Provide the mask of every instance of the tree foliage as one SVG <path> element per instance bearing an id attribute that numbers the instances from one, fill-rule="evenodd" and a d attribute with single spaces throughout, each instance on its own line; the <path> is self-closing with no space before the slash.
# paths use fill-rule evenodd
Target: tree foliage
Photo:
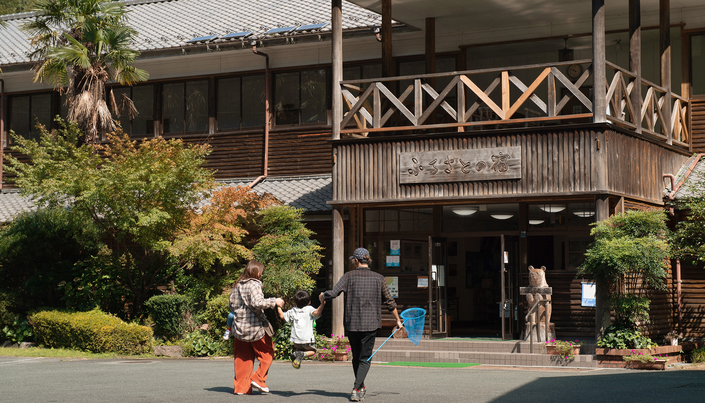
<path id="1" fill-rule="evenodd" d="M 263 234 L 253 249 L 256 259 L 265 265 L 263 280 L 263 290 L 265 294 L 281 297 L 287 300 L 291 300 L 298 289 L 311 290 L 315 283 L 311 276 L 317 274 L 322 265 L 320 261 L 322 248 L 317 241 L 311 239 L 313 232 L 306 227 L 302 221 L 303 210 L 287 206 L 274 206 L 262 210 L 258 215 Z"/>
<path id="2" fill-rule="evenodd" d="M 127 26 L 126 12 L 122 3 L 106 0 L 37 0 L 35 4 L 36 17 L 22 27 L 30 34 L 33 49 L 29 58 L 34 61 L 35 81 L 45 81 L 60 91 L 67 91 L 68 120 L 76 122 L 85 133 L 87 142 L 96 143 L 100 141 L 101 134 L 116 129 L 110 110 L 119 115 L 118 102 L 111 96 L 106 99 L 105 84 L 109 81 L 119 82 L 123 85 L 131 85 L 148 79 L 148 73 L 132 65 L 140 53 L 130 47 L 137 32 Z M 123 108 L 134 114 L 134 103 L 126 97 L 120 101 Z"/>
<path id="3" fill-rule="evenodd" d="M 686 212 L 686 219 L 678 222 L 671 238 L 672 252 L 674 258 L 690 261 L 692 264 L 705 263 L 705 219 L 705 174 L 702 173 L 698 174 L 694 174 L 686 189 L 689 195 L 677 201 L 676 206 L 678 210 Z"/>
<path id="4" fill-rule="evenodd" d="M 186 220 L 213 185 L 212 172 L 202 167 L 211 148 L 206 145 L 185 145 L 181 140 L 149 139 L 139 144 L 120 132 L 108 136 L 109 143 L 99 146 L 82 143 L 80 131 L 75 123 L 66 123 L 58 119 L 60 129 L 52 133 L 42 128 L 39 142 L 22 138 L 11 133 L 16 143 L 12 150 L 28 156 L 30 162 L 24 163 L 11 156 L 7 158 L 7 171 L 14 175 L 14 180 L 25 195 L 34 197 L 40 206 L 66 206 L 71 212 L 99 228 L 102 238 L 109 247 L 109 253 L 95 254 L 91 272 L 81 277 L 82 284 L 98 281 L 105 275 L 109 276 L 110 286 L 121 291 L 137 312 L 156 287 L 168 281 L 179 268 L 168 250 L 176 238 L 176 234 L 186 226 Z M 98 274 L 96 267 L 102 267 L 104 271 Z"/>
<path id="5" fill-rule="evenodd" d="M 578 276 L 588 275 L 594 278 L 598 287 L 604 287 L 610 296 L 610 305 L 615 310 L 616 322 L 619 326 L 636 329 L 640 324 L 648 323 L 649 299 L 646 295 L 652 290 L 666 290 L 665 281 L 667 274 L 669 252 L 666 240 L 667 232 L 665 212 L 661 211 L 628 211 L 627 213 L 615 215 L 595 225 L 591 232 L 596 238 L 585 253 L 585 262 L 579 268 Z"/>

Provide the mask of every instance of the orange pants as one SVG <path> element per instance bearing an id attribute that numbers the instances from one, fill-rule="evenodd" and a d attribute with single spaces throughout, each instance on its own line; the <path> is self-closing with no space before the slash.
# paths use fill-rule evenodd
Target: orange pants
<path id="1" fill-rule="evenodd" d="M 243 342 L 234 337 L 234 393 L 252 394 L 251 381 L 255 381 L 261 387 L 267 387 L 266 382 L 269 369 L 273 361 L 274 351 L 274 347 L 271 337 L 265 334 L 262 339 L 252 342 Z M 257 371 L 253 372 L 255 357 L 260 362 Z"/>

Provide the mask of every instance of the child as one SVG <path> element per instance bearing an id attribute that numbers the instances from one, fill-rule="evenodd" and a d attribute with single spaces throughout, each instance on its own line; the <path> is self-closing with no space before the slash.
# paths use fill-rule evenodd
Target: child
<path id="1" fill-rule="evenodd" d="M 234 313 L 231 311 L 228 315 L 226 323 L 226 330 L 223 336 L 224 341 L 225 340 L 229 340 L 232 328 L 232 324 L 234 319 Z"/>
<path id="2" fill-rule="evenodd" d="M 318 308 L 314 309 L 310 304 L 310 294 L 304 290 L 300 290 L 295 293 L 294 298 L 296 306 L 285 313 L 280 307 L 277 307 L 280 318 L 288 322 L 292 322 L 291 333 L 290 339 L 293 344 L 292 363 L 293 367 L 299 370 L 302 360 L 306 357 L 312 357 L 316 353 L 314 332 L 313 330 L 314 320 L 320 318 L 326 302 L 322 302 Z"/>

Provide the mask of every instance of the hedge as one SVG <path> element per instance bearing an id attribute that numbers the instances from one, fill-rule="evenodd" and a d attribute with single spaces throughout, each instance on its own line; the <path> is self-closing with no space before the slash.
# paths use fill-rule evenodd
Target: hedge
<path id="1" fill-rule="evenodd" d="M 113 352 L 121 354 L 134 355 L 152 352 L 152 330 L 148 327 L 126 323 L 118 318 L 97 310 L 73 313 L 58 311 L 42 311 L 29 316 L 34 330 L 35 339 L 39 345 L 55 348 L 66 348 L 84 350 L 98 353 Z"/>
<path id="2" fill-rule="evenodd" d="M 170 340 L 175 340 L 181 337 L 185 326 L 184 321 L 184 317 L 189 305 L 187 297 L 177 294 L 165 294 L 151 297 L 145 304 L 145 307 L 154 322 L 155 333 L 160 336 Z"/>

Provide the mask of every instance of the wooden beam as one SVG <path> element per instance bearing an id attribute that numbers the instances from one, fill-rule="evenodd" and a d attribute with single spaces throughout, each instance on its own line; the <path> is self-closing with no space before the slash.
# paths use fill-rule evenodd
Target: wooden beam
<path id="1" fill-rule="evenodd" d="M 426 18 L 425 23 L 426 28 L 425 35 L 425 47 L 426 69 L 426 74 L 432 74 L 436 72 L 435 56 L 436 52 L 435 39 L 435 18 Z"/>
<path id="2" fill-rule="evenodd" d="M 661 86 L 665 88 L 666 92 L 662 111 L 664 120 L 660 121 L 663 131 L 667 138 L 667 142 L 669 145 L 673 142 L 670 118 L 671 116 L 671 55 L 670 32 L 670 0 L 660 0 L 659 3 L 660 59 L 661 67 Z"/>
<path id="3" fill-rule="evenodd" d="M 331 286 L 337 283 L 344 273 L 344 237 L 343 206 L 335 206 L 332 211 L 333 217 L 333 265 L 332 282 Z M 332 333 L 335 335 L 344 335 L 344 325 L 343 321 L 344 315 L 344 298 L 337 298 L 332 301 Z"/>
<path id="4" fill-rule="evenodd" d="M 602 123 L 606 122 L 606 82 L 605 47 L 606 43 L 605 38 L 605 7 L 604 0 L 592 0 L 592 26 L 593 30 L 592 35 L 593 63 L 593 78 L 594 82 L 593 89 L 593 123 Z"/>
<path id="5" fill-rule="evenodd" d="M 610 324 L 609 290 L 606 289 L 606 285 L 597 283 L 596 288 L 597 286 L 596 301 L 596 307 L 595 328 L 596 340 L 600 340 L 603 336 L 605 331 Z M 609 218 L 610 212 L 609 197 L 602 195 L 596 197 L 595 201 L 596 213 L 596 221 L 598 222 L 603 221 Z"/>
<path id="6" fill-rule="evenodd" d="M 383 77 L 391 77 L 396 75 L 395 72 L 393 57 L 391 20 L 392 10 L 392 5 L 391 0 L 381 0 L 382 8 L 382 24 L 381 28 L 382 46 L 382 57 Z"/>
<path id="7" fill-rule="evenodd" d="M 636 76 L 634 80 L 635 84 L 632 89 L 631 94 L 631 103 L 635 111 L 641 111 L 642 101 L 641 81 L 642 77 L 641 56 L 641 33 L 640 0 L 629 0 L 629 31 L 630 41 L 629 45 L 630 57 L 630 63 L 629 68 Z M 636 132 L 641 134 L 641 114 L 637 112 L 637 116 L 632 116 L 633 121 L 636 125 Z"/>
<path id="8" fill-rule="evenodd" d="M 332 40 L 331 50 L 332 70 L 332 103 L 331 107 L 332 133 L 332 140 L 340 139 L 340 132 L 343 115 L 342 94 L 340 83 L 343 77 L 342 25 L 342 0 L 332 0 L 331 18 Z"/>

